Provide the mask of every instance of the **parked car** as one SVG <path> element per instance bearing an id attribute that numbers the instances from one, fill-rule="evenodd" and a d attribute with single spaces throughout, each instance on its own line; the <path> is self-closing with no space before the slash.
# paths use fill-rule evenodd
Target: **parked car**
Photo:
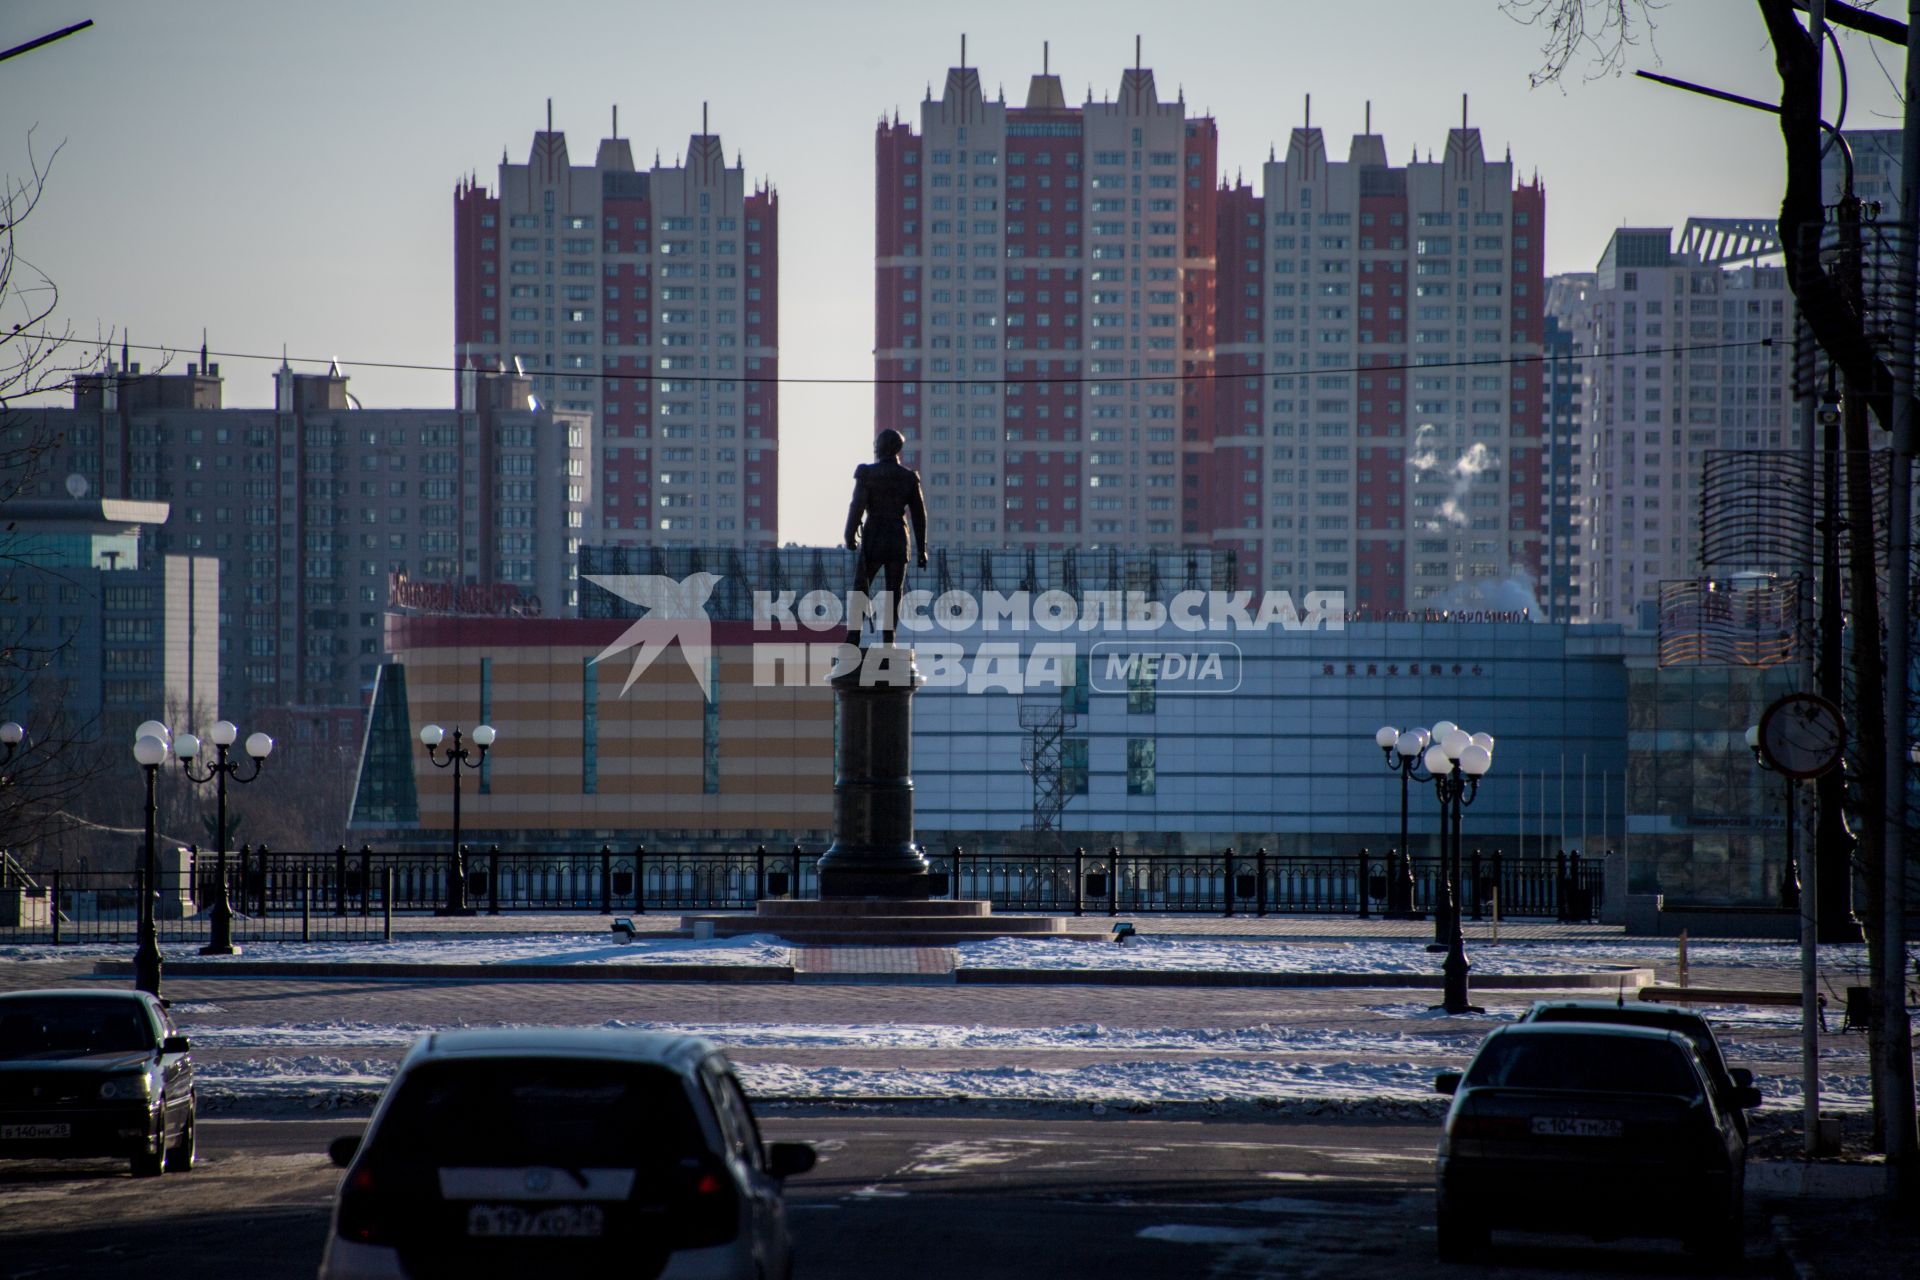
<path id="1" fill-rule="evenodd" d="M 723 1052 L 697 1037 L 603 1029 L 529 1028 L 435 1033 L 417 1042 L 402 1061 L 362 1136 L 336 1140 L 329 1152 L 345 1169 L 319 1274 L 323 1280 L 355 1280 L 449 1274 L 591 1274 L 780 1280 L 792 1267 L 782 1180 L 813 1167 L 816 1152 L 807 1143 L 763 1143 L 745 1093 Z"/>
<path id="2" fill-rule="evenodd" d="M 195 1096 L 190 1047 L 159 1000 L 142 992 L 79 990 L 36 990 L 0 995 L 0 1157 L 21 1158 L 117 1156 L 127 1158 L 134 1177 L 191 1171 L 195 1158 Z"/>
<path id="3" fill-rule="evenodd" d="M 1442 1260 L 1462 1261 L 1489 1243 L 1492 1227 L 1577 1232 L 1599 1239 L 1639 1236 L 1678 1236 L 1696 1250 L 1735 1260 L 1743 1252 L 1745 1138 L 1730 1113 L 1719 1104 L 1695 1043 L 1683 1033 L 1649 1028 L 1549 1021 L 1499 1027 L 1485 1039 L 1466 1071 L 1438 1074 L 1435 1089 L 1453 1096 L 1436 1160 L 1438 1249 Z"/>
<path id="4" fill-rule="evenodd" d="M 1528 1022 L 1578 1022 L 1649 1027 L 1683 1033 L 1694 1043 L 1720 1107 L 1731 1113 L 1744 1138 L 1748 1133 L 1747 1111 L 1761 1107 L 1763 1100 L 1750 1069 L 1729 1067 L 1709 1021 L 1695 1010 L 1668 1004 L 1618 1000 L 1537 1001 L 1521 1021 Z"/>

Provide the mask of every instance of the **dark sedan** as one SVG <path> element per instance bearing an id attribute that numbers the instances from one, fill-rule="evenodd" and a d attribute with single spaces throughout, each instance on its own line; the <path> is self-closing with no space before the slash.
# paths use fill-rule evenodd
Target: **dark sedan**
<path id="1" fill-rule="evenodd" d="M 79 990 L 43 990 L 0 995 L 0 1158 L 26 1158 L 118 1156 L 126 1158 L 135 1177 L 191 1170 L 195 1155 L 195 1098 L 189 1046 L 158 999 L 144 993 Z"/>
<path id="2" fill-rule="evenodd" d="M 1598 1239 L 1651 1236 L 1678 1237 L 1699 1251 L 1737 1260 L 1743 1249 L 1745 1139 L 1728 1110 L 1719 1105 L 1695 1044 L 1683 1033 L 1636 1027 L 1544 1022 L 1504 1026 L 1489 1035 L 1464 1074 L 1451 1072 L 1436 1077 L 1437 1091 L 1455 1096 L 1437 1154 L 1437 1242 L 1442 1260 L 1462 1260 L 1489 1243 L 1491 1227 L 1577 1232 Z"/>
<path id="3" fill-rule="evenodd" d="M 1763 1100 L 1750 1069 L 1729 1067 L 1710 1023 L 1701 1013 L 1679 1006 L 1639 1001 L 1565 1000 L 1536 1002 L 1522 1020 L 1526 1022 L 1581 1022 L 1648 1027 L 1682 1033 L 1694 1043 L 1720 1107 L 1731 1114 L 1744 1137 L 1748 1132 L 1747 1111 L 1760 1107 Z"/>

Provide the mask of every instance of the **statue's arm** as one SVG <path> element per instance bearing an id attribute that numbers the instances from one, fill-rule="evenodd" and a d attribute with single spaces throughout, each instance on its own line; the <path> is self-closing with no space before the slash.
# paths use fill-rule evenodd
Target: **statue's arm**
<path id="1" fill-rule="evenodd" d="M 859 529 L 869 504 L 869 496 L 864 473 L 864 466 L 855 470 L 855 484 L 844 532 L 844 543 L 849 550 L 857 549 Z"/>
<path id="2" fill-rule="evenodd" d="M 923 566 L 928 556 L 926 534 L 926 515 L 920 481 L 916 472 L 913 477 L 908 496 L 908 508 L 911 520 L 915 547 L 919 561 Z"/>

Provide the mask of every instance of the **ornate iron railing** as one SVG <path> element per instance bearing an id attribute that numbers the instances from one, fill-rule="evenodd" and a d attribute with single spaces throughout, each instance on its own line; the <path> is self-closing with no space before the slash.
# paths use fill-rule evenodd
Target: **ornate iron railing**
<path id="1" fill-rule="evenodd" d="M 226 859 L 227 890 L 237 941 L 356 939 L 390 936 L 394 914 L 526 912 L 623 914 L 750 909 L 763 899 L 818 895 L 817 855 L 790 846 L 747 850 L 649 851 L 643 847 L 581 851 L 465 850 L 460 882 L 449 852 L 335 848 L 331 853 L 284 852 L 246 846 Z M 1014 854 L 957 849 L 929 853 L 933 896 L 984 899 L 1001 911 L 1066 914 L 1385 915 L 1390 878 L 1409 876 L 1405 864 L 1391 853 L 1276 855 L 1263 850 L 1174 853 L 1117 850 Z M 10 875 L 0 887 L 0 942 L 116 942 L 134 939 L 139 885 L 133 872 L 85 871 Z M 1523 859 L 1476 851 L 1462 862 L 1462 911 L 1475 919 L 1496 909 L 1506 917 L 1593 919 L 1603 904 L 1603 864 L 1576 853 Z M 218 860 L 204 851 L 190 851 L 175 884 L 162 875 L 156 920 L 163 943 L 205 941 L 218 891 Z M 1439 859 L 1413 858 L 1411 910 L 1426 915 L 1445 896 Z"/>

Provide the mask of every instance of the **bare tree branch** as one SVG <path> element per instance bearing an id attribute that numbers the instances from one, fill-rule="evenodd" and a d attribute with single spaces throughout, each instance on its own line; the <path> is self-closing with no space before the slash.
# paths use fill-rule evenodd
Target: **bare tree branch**
<path id="1" fill-rule="evenodd" d="M 1591 69 L 1582 79 L 1591 80 L 1623 73 L 1628 52 L 1642 41 L 1636 33 L 1636 19 L 1657 65 L 1660 57 L 1653 36 L 1657 26 L 1652 14 L 1665 7 L 1661 0 L 1501 0 L 1501 10 L 1517 22 L 1542 28 L 1546 34 L 1541 47 L 1543 65 L 1529 76 L 1532 87 L 1559 83 L 1564 73 L 1577 57 L 1591 57 Z"/>
<path id="2" fill-rule="evenodd" d="M 1841 0 L 1827 0 L 1824 18 L 1829 25 L 1851 29 L 1904 46 L 1907 40 L 1907 23 L 1846 3 Z M 1808 0 L 1793 0 L 1794 7 L 1801 11 L 1809 10 Z"/>
<path id="3" fill-rule="evenodd" d="M 31 539 L 20 538 L 6 508 L 15 500 L 34 495 L 57 460 L 64 441 L 43 414 L 21 407 L 19 401 L 68 386 L 74 373 L 97 361 L 103 344 L 83 344 L 51 325 L 60 298 L 51 276 L 20 257 L 21 230 L 39 206 L 61 146 L 42 158 L 28 132 L 26 174 L 0 176 L 0 713 L 27 706 L 32 712 L 0 716 L 25 721 L 29 737 L 0 778 L 0 841 L 17 850 L 58 834 L 71 825 L 70 807 L 88 797 L 106 765 L 99 750 L 97 717 L 70 706 L 67 664 L 73 660 L 75 636 L 55 630 L 52 611 L 27 598 L 29 581 L 44 593 L 76 586 L 79 580 L 46 563 Z"/>

